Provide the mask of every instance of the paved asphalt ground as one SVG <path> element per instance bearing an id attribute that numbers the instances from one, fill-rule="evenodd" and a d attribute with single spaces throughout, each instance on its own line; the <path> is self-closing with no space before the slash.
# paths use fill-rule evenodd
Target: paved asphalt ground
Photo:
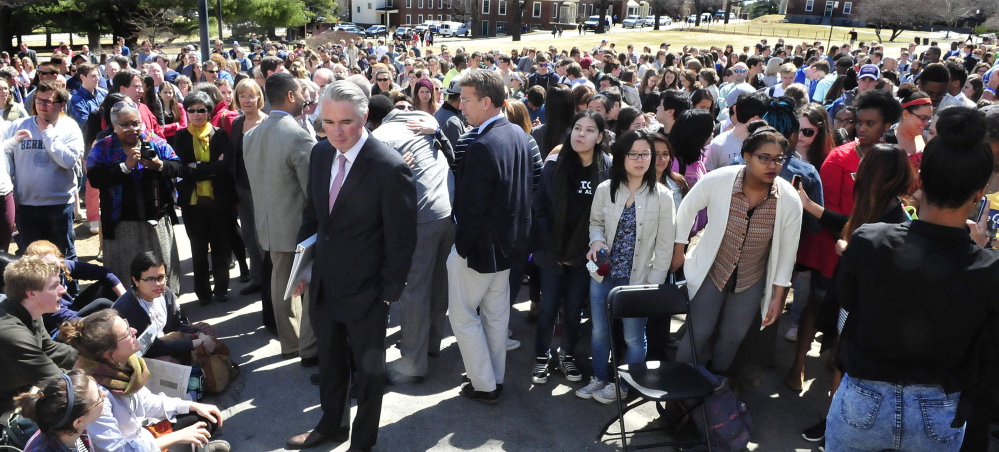
<path id="1" fill-rule="evenodd" d="M 460 354 L 452 336 L 446 337 L 440 357 L 430 358 L 430 371 L 424 384 L 389 387 L 384 399 L 377 451 L 465 450 L 554 451 L 620 450 L 620 444 L 614 437 L 597 438 L 598 429 L 616 413 L 616 407 L 578 398 L 572 393 L 584 384 L 568 382 L 560 373 L 554 372 L 545 386 L 530 383 L 535 325 L 526 321 L 529 304 L 525 285 L 510 317 L 514 336 L 525 345 L 508 354 L 505 391 L 496 405 L 482 405 L 459 396 L 460 375 L 463 371 Z M 232 350 L 232 359 L 240 364 L 243 374 L 224 393 L 205 398 L 225 411 L 225 424 L 216 437 L 231 442 L 234 452 L 281 451 L 288 437 L 310 430 L 320 418 L 318 387 L 309 383 L 309 375 L 315 370 L 301 367 L 298 360 L 280 360 L 277 338 L 261 326 L 259 294 L 246 297 L 237 294 L 244 285 L 236 281 L 237 271 L 233 270 L 230 303 L 200 306 L 189 292 L 181 297 L 182 307 L 193 321 L 205 320 L 216 326 L 216 332 Z M 743 384 L 742 398 L 750 408 L 754 425 L 752 451 L 805 451 L 818 450 L 800 437 L 801 430 L 813 425 L 824 416 L 829 384 L 829 372 L 824 366 L 826 354 L 818 358 L 816 342 L 807 363 L 808 380 L 805 391 L 795 393 L 784 386 L 781 378 L 790 365 L 793 343 L 777 338 L 776 367 L 759 370 L 762 382 L 758 388 Z M 659 425 L 656 409 L 650 403 L 626 415 L 628 428 Z M 176 229 L 182 261 L 183 287 L 187 290 L 192 287 L 189 247 L 181 224 Z M 388 361 L 399 359 L 399 350 L 390 346 L 399 338 L 399 326 L 393 321 L 386 342 Z M 589 356 L 589 322 L 584 326 L 577 357 Z M 661 434 L 644 434 L 635 441 L 640 444 L 666 438 Z M 346 450 L 349 443 L 328 445 L 313 450 Z M 782 317 L 778 330 L 782 336 L 787 327 L 787 317 Z M 580 363 L 586 382 L 590 371 L 588 363 Z"/>

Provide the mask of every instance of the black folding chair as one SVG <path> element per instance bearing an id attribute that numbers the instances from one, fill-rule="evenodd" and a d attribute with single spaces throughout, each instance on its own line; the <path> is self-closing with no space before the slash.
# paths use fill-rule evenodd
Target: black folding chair
<path id="1" fill-rule="evenodd" d="M 627 432 L 623 416 L 629 411 L 648 402 L 673 402 L 697 400 L 696 404 L 687 408 L 682 414 L 676 417 L 674 421 L 681 419 L 699 406 L 705 429 L 703 439 L 681 440 L 645 445 L 633 446 L 632 450 L 666 446 L 678 446 L 704 444 L 711 451 L 706 413 L 702 401 L 716 389 L 697 369 L 696 346 L 693 355 L 694 364 L 662 361 L 649 361 L 618 366 L 613 335 L 611 335 L 611 352 L 616 388 L 626 382 L 637 396 L 635 401 L 627 405 L 618 397 L 618 415 L 605 424 L 597 440 L 603 438 L 616 419 L 620 424 L 620 434 L 623 450 L 628 451 L 627 439 L 629 435 L 633 437 L 639 433 L 659 431 L 663 428 L 648 428 Z M 639 318 L 663 315 L 689 314 L 689 300 L 684 286 L 672 282 L 661 285 L 620 286 L 609 292 L 607 301 L 608 319 L 627 318 Z M 693 329 L 688 317 L 687 328 L 693 346 Z"/>

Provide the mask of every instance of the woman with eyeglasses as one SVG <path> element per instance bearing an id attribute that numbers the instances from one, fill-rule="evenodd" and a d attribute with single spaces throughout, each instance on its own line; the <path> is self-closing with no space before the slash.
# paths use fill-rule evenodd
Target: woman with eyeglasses
<path id="1" fill-rule="evenodd" d="M 95 379 L 105 397 L 100 416 L 87 429 L 94 450 L 112 452 L 157 452 L 178 445 L 193 445 L 196 452 L 229 452 L 230 446 L 224 441 L 210 441 L 212 434 L 224 422 L 220 410 L 215 406 L 152 393 L 146 386 L 151 375 L 143 359 L 136 354 L 142 347 L 136 336 L 141 333 L 134 328 L 113 309 L 107 309 L 65 324 L 60 331 L 59 340 L 77 349 L 79 356 L 76 368 Z M 170 419 L 171 432 L 156 438 L 143 426 L 146 421 L 160 421 Z"/>
<path id="2" fill-rule="evenodd" d="M 177 293 L 180 288 L 179 258 L 173 226 L 176 221 L 173 202 L 174 178 L 181 176 L 183 166 L 172 149 L 164 139 L 145 131 L 138 106 L 130 101 L 121 101 L 113 105 L 107 113 L 112 130 L 108 136 L 98 139 L 87 157 L 87 174 L 92 186 L 100 190 L 101 227 L 105 266 L 120 277 L 129 274 L 129 264 L 136 254 L 144 250 L 154 250 L 170 262 L 168 285 Z"/>
<path id="3" fill-rule="evenodd" d="M 835 146 L 839 146 L 855 140 L 856 136 L 856 111 L 853 105 L 839 109 L 833 118 L 833 140 Z"/>
<path id="4" fill-rule="evenodd" d="M 697 355 L 711 357 L 709 368 L 713 373 L 727 375 L 743 339 L 759 315 L 763 327 L 774 324 L 783 310 L 785 297 L 790 286 L 801 226 L 802 206 L 791 184 L 778 176 L 787 158 L 788 141 L 783 134 L 762 121 L 754 121 L 748 127 L 750 134 L 743 144 L 741 155 L 747 164 L 727 166 L 708 173 L 685 196 L 677 212 L 675 245 L 670 270 L 674 272 L 683 267 L 690 299 L 689 322 L 693 322 L 681 341 L 676 358 L 678 362 L 692 362 L 691 330 L 696 334 Z M 702 208 L 707 210 L 709 220 L 697 245 L 684 255 L 689 231 Z"/>
<path id="5" fill-rule="evenodd" d="M 657 181 L 653 133 L 643 130 L 631 130 L 620 136 L 613 146 L 609 179 L 598 184 L 590 209 L 589 220 L 589 248 L 586 259 L 599 265 L 606 262 L 608 266 L 603 270 L 599 269 L 589 283 L 590 304 L 593 327 L 591 347 L 593 375 L 586 386 L 576 391 L 577 397 L 593 399 L 605 404 L 615 401 L 620 394 L 626 396 L 628 391 L 622 386 L 618 392 L 608 368 L 610 353 L 610 320 L 605 309 L 607 296 L 613 288 L 627 285 L 660 284 L 665 282 L 671 264 L 675 234 L 675 210 L 673 193 Z M 622 319 L 624 339 L 628 349 L 619 365 L 644 361 L 646 354 L 645 318 Z"/>
<path id="6" fill-rule="evenodd" d="M 563 143 L 551 152 L 559 156 L 554 164 L 545 165 L 534 197 L 533 211 L 541 246 L 534 250 L 533 261 L 540 267 L 542 297 L 537 323 L 535 350 L 536 361 L 532 373 L 533 384 L 546 384 L 549 373 L 549 362 L 553 359 L 550 350 L 555 324 L 560 308 L 564 308 L 564 331 L 556 365 L 570 382 L 575 382 L 583 379 L 572 356 L 579 336 L 582 306 L 585 301 L 589 275 L 586 265 L 590 208 L 596 187 L 600 182 L 600 173 L 610 166 L 605 149 L 607 138 L 606 122 L 602 116 L 589 109 L 575 114 L 570 123 L 570 131 Z"/>
<path id="7" fill-rule="evenodd" d="M 186 364 L 191 361 L 191 351 L 203 344 L 209 353 L 215 348 L 216 342 L 208 335 L 203 333 L 197 328 L 189 325 L 186 318 L 181 311 L 176 294 L 165 285 L 166 267 L 162 259 L 155 252 L 150 251 L 137 254 L 130 265 L 131 287 L 116 300 L 112 307 L 124 319 L 141 334 L 152 326 L 155 331 L 154 338 L 148 350 L 142 354 L 148 358 L 168 357 Z M 172 335 L 164 336 L 176 332 L 182 333 L 182 338 Z"/>
<path id="8" fill-rule="evenodd" d="M 928 94 L 917 90 L 901 99 L 902 112 L 900 122 L 886 133 L 884 142 L 891 144 L 898 144 L 908 155 L 914 169 L 918 171 L 922 156 L 922 152 L 926 145 L 922 132 L 929 126 L 934 114 L 934 107 Z"/>
<path id="9" fill-rule="evenodd" d="M 24 452 L 91 452 L 95 450 L 88 435 L 86 428 L 100 417 L 103 412 L 106 396 L 94 379 L 77 369 L 64 374 L 48 378 L 38 383 L 31 391 L 23 393 L 16 397 L 14 402 L 23 417 L 32 421 L 37 425 L 38 429 L 27 442 Z"/>
<path id="10" fill-rule="evenodd" d="M 200 303 L 204 305 L 213 301 L 225 303 L 228 299 L 231 219 L 236 197 L 234 184 L 230 170 L 231 144 L 228 132 L 209 123 L 213 100 L 203 91 L 196 91 L 184 98 L 184 107 L 187 113 L 189 124 L 187 128 L 178 132 L 176 139 L 176 153 L 183 167 L 181 174 L 182 180 L 177 183 L 178 201 L 185 219 L 185 228 L 190 239 L 194 274 L 195 292 Z M 214 289 L 209 281 L 209 245 L 211 249 L 211 274 L 214 278 Z"/>
<path id="11" fill-rule="evenodd" d="M 190 91 L 193 87 L 193 84 L 190 78 L 185 75 L 179 75 L 175 80 L 175 84 L 180 94 L 179 98 L 185 97 Z"/>

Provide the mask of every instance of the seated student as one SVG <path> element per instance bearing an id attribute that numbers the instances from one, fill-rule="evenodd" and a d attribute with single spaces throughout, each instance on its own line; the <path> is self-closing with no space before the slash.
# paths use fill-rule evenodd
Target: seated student
<path id="1" fill-rule="evenodd" d="M 151 375 L 145 363 L 136 353 L 141 347 L 136 337 L 137 331 L 112 308 L 63 324 L 58 338 L 76 348 L 81 356 L 76 366 L 95 379 L 106 397 L 100 417 L 89 428 L 90 438 L 96 450 L 104 452 L 157 452 L 175 445 L 194 444 L 197 452 L 227 452 L 231 449 L 226 441 L 209 441 L 211 434 L 224 422 L 221 413 L 216 406 L 155 394 L 145 387 Z M 141 422 L 174 419 L 171 423 L 172 432 L 157 438 L 143 426 Z"/>
<path id="2" fill-rule="evenodd" d="M 189 363 L 191 351 L 203 344 L 209 353 L 214 350 L 215 342 L 209 335 L 201 333 L 198 329 L 189 324 L 180 309 L 174 292 L 166 286 L 166 269 L 163 259 L 152 250 L 136 255 L 131 264 L 130 269 L 132 287 L 115 302 L 113 307 L 140 335 L 151 325 L 155 325 L 156 337 L 148 350 L 143 355 L 147 357 L 170 357 L 184 363 Z M 163 338 L 167 333 L 179 332 L 185 335 L 197 336 L 194 340 L 187 338 Z"/>
<path id="3" fill-rule="evenodd" d="M 28 256 L 9 264 L 4 271 L 4 281 L 7 299 L 0 302 L 0 388 L 0 412 L 7 411 L 12 407 L 13 397 L 44 378 L 61 374 L 63 369 L 72 369 L 78 354 L 72 347 L 53 341 L 42 325 L 42 314 L 56 312 L 60 306 L 59 300 L 66 291 L 59 281 L 59 270 L 56 265 L 36 256 Z"/>
<path id="4" fill-rule="evenodd" d="M 45 379 L 36 386 L 39 391 L 24 393 L 18 396 L 15 402 L 20 409 L 23 416 L 37 424 L 38 429 L 27 443 L 24 452 L 63 452 L 67 451 L 88 452 L 94 451 L 85 428 L 99 418 L 103 410 L 105 396 L 95 381 L 87 376 L 82 370 L 72 370 L 66 374 L 62 374 Z"/>
<path id="5" fill-rule="evenodd" d="M 24 256 L 39 256 L 52 263 L 56 264 L 60 270 L 60 282 L 65 287 L 68 281 L 79 280 L 92 280 L 96 282 L 75 297 L 67 293 L 62 296 L 60 309 L 55 313 L 43 315 L 43 322 L 47 331 L 51 334 L 55 332 L 63 322 L 83 317 L 99 310 L 111 307 L 113 303 L 108 297 L 112 295 L 116 298 L 124 293 L 124 288 L 118 278 L 109 270 L 102 266 L 65 259 L 60 250 L 51 242 L 47 240 L 38 240 L 30 244 L 25 250 Z"/>

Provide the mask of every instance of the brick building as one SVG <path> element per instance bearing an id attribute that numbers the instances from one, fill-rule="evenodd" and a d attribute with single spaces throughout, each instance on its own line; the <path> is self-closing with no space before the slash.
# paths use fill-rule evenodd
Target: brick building
<path id="1" fill-rule="evenodd" d="M 828 25 L 832 21 L 834 25 L 863 27 L 867 24 L 857 18 L 857 7 L 865 0 L 787 0 L 786 9 L 786 18 L 789 22 Z"/>

